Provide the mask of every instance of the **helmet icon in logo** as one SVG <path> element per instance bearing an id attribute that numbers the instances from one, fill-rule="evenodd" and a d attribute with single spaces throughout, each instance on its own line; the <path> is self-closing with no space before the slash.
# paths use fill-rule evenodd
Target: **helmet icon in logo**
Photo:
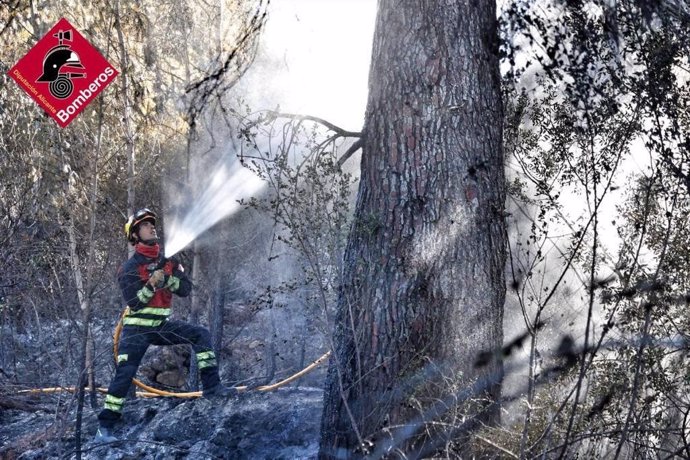
<path id="1" fill-rule="evenodd" d="M 43 59 L 43 74 L 38 78 L 37 82 L 49 82 L 49 90 L 52 96 L 58 99 L 64 99 L 70 96 L 73 90 L 73 84 L 71 80 L 75 78 L 84 78 L 87 74 L 69 71 L 75 69 L 85 69 L 80 61 L 78 54 L 70 48 L 68 44 L 63 44 L 64 41 L 72 42 L 72 30 L 60 31 L 52 35 L 58 39 L 58 45 L 50 49 Z"/>

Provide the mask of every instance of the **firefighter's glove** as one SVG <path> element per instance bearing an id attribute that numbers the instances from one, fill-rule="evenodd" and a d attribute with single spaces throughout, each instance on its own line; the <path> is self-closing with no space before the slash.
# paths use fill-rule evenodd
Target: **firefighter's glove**
<path id="1" fill-rule="evenodd" d="M 163 269 L 158 269 L 153 272 L 150 276 L 148 283 L 153 289 L 158 289 L 164 287 L 166 280 L 166 275 Z"/>
<path id="2" fill-rule="evenodd" d="M 168 289 L 169 291 L 174 293 L 175 292 L 179 289 L 180 283 L 180 278 L 177 277 L 173 275 L 167 277 L 165 283 L 164 287 Z"/>

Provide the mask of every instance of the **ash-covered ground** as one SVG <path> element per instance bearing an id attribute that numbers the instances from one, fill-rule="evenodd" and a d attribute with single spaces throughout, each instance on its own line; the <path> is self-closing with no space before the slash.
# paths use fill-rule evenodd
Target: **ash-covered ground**
<path id="1" fill-rule="evenodd" d="M 121 441 L 111 445 L 97 445 L 92 440 L 98 426 L 97 415 L 99 409 L 84 408 L 82 459 L 113 460 L 138 459 L 143 460 L 184 459 L 315 459 L 318 451 L 319 427 L 322 407 L 322 390 L 318 388 L 283 388 L 269 392 L 247 392 L 226 400 L 216 401 L 201 399 L 157 398 L 153 399 L 139 398 L 127 401 L 122 422 L 116 426 L 115 433 Z M 0 409 L 0 458 L 23 460 L 64 459 L 76 458 L 75 427 L 74 419 L 61 420 L 56 417 L 53 400 L 47 402 L 43 410 L 42 400 L 48 396 L 38 396 L 30 400 L 23 398 L 21 403 L 33 405 L 32 410 Z M 72 418 L 75 411 L 67 411 Z"/>

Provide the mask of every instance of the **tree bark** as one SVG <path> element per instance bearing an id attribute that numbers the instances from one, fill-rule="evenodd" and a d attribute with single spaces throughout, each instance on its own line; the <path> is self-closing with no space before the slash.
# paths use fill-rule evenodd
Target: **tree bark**
<path id="1" fill-rule="evenodd" d="M 433 418 L 447 420 L 462 409 L 466 422 L 450 433 L 453 437 L 466 432 L 473 422 L 497 422 L 502 365 L 498 353 L 487 355 L 481 353 L 500 350 L 505 289 L 504 272 L 506 234 L 504 224 L 505 191 L 502 146 L 502 110 L 494 1 L 431 2 L 380 0 L 371 63 L 358 200 L 346 250 L 334 335 L 334 353 L 329 364 L 322 421 L 320 458 L 348 458 L 368 455 L 361 442 L 368 439 L 370 449 L 395 448 L 419 453 L 450 437 L 448 433 L 433 433 L 427 424 Z M 486 365 L 475 366 L 478 356 L 490 356 Z M 388 426 L 387 440 L 382 439 Z"/>

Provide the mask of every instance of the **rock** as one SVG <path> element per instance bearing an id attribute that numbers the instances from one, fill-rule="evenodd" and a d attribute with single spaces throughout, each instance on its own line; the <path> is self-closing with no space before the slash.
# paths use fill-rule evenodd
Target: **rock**
<path id="1" fill-rule="evenodd" d="M 155 382 L 169 388 L 180 388 L 185 385 L 188 373 L 190 357 L 190 351 L 188 346 L 181 346 L 158 347 L 151 347 L 152 351 L 147 354 L 147 360 L 142 364 L 138 370 L 141 375 L 150 382 Z"/>
<path id="2" fill-rule="evenodd" d="M 183 386 L 186 381 L 186 373 L 183 373 L 177 370 L 172 370 L 170 371 L 165 371 L 161 372 L 156 375 L 156 382 L 160 384 L 168 387 L 179 388 Z"/>

